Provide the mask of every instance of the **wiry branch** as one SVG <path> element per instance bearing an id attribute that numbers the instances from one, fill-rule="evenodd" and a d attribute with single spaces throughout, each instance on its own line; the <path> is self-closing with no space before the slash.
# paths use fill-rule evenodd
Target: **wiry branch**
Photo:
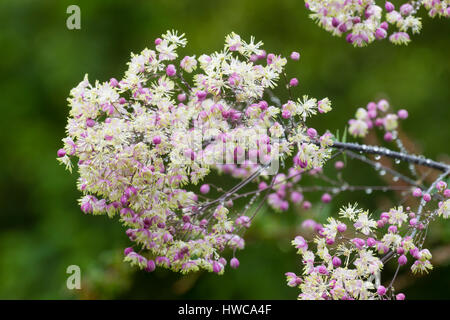
<path id="1" fill-rule="evenodd" d="M 382 156 L 385 156 L 407 162 L 436 169 L 445 172 L 450 170 L 450 165 L 425 158 L 421 156 L 412 155 L 405 153 L 398 152 L 382 147 L 353 143 L 334 142 L 334 144 L 330 147 L 342 150 L 348 150 L 370 154 L 374 154 Z M 317 141 L 316 144 L 320 144 Z"/>

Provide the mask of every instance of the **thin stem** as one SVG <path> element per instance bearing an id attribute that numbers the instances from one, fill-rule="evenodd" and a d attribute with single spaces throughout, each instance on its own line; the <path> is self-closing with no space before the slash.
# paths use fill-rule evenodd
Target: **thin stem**
<path id="1" fill-rule="evenodd" d="M 389 149 L 382 147 L 353 143 L 346 143 L 335 141 L 331 147 L 342 150 L 348 150 L 360 152 L 368 154 L 375 154 L 401 160 L 406 162 L 413 163 L 424 166 L 436 169 L 445 172 L 450 169 L 450 165 L 443 163 L 437 162 L 433 160 L 422 157 L 399 152 L 393 151 Z M 320 142 L 314 142 L 315 144 L 320 145 Z"/>
<path id="2" fill-rule="evenodd" d="M 446 176 L 450 174 L 450 168 L 438 177 L 428 189 L 426 192 L 426 193 L 430 193 L 439 181 L 443 180 Z M 418 209 L 417 212 L 417 220 L 420 221 L 423 209 L 425 206 L 427 202 L 422 198 Z M 414 237 L 417 232 L 417 228 L 415 228 L 412 233 L 411 236 Z"/>
<path id="3" fill-rule="evenodd" d="M 377 162 L 373 161 L 369 159 L 363 155 L 361 155 L 352 151 L 347 150 L 346 153 L 349 157 L 356 159 L 357 159 L 368 164 L 372 166 L 377 170 L 383 170 L 391 174 L 392 175 L 397 177 L 407 183 L 418 187 L 423 188 L 422 184 L 396 171 Z"/>

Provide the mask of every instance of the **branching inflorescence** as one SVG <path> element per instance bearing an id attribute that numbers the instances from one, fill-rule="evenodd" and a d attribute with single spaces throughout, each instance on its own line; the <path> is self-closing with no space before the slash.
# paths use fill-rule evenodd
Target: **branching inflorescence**
<path id="1" fill-rule="evenodd" d="M 348 42 L 358 47 L 366 46 L 376 40 L 388 38 L 391 43 L 398 44 L 407 44 L 411 41 L 410 34 L 415 34 L 419 33 L 422 27 L 421 18 L 416 16 L 417 13 L 423 6 L 427 12 L 429 17 L 437 17 L 450 18 L 450 0 L 433 0 L 403 1 L 396 7 L 392 2 L 386 1 L 364 0 L 306 0 L 305 5 L 311 12 L 310 17 L 320 26 L 334 35 L 339 36 L 345 35 Z"/>
<path id="2" fill-rule="evenodd" d="M 370 130 L 381 129 L 386 143 L 396 143 L 399 150 L 342 141 L 328 131 L 320 135 L 317 130 L 307 125 L 308 118 L 332 111 L 329 98 L 318 100 L 304 95 L 300 98 L 293 98 L 293 88 L 299 85 L 296 77 L 288 80 L 284 70 L 288 59 L 261 49 L 262 43 L 252 39 L 248 43 L 233 33 L 226 36 L 224 50 L 207 55 L 179 57 L 177 51 L 188 43 L 183 36 L 171 30 L 155 41 L 155 50 L 146 49 L 137 55 L 133 54 L 124 77 L 119 81 L 113 78 L 109 82 L 90 84 L 87 77 L 72 90 L 69 98 L 70 114 L 63 148 L 57 151 L 59 161 L 72 171 L 72 160 L 78 160 L 78 189 L 84 194 L 79 201 L 83 213 L 118 216 L 134 246 L 124 249 L 125 260 L 150 272 L 158 266 L 182 273 L 204 270 L 222 274 L 227 264 L 225 249 L 232 251 L 231 268 L 239 267 L 236 251 L 244 248 L 243 234 L 265 203 L 275 211 L 286 211 L 293 204 L 308 210 L 313 204 L 305 198 L 308 192 L 322 192 L 321 201 L 328 204 L 336 194 L 349 191 L 377 191 L 400 190 L 422 199 L 416 212 L 400 205 L 385 212 L 377 219 L 352 204 L 341 211 L 341 216 L 353 225 L 354 231 L 347 230 L 347 225 L 330 217 L 325 226 L 309 221 L 318 234 L 315 240 L 317 252 L 309 251 L 306 239 L 298 236 L 293 242 L 301 254 L 305 265 L 303 277 L 288 272 L 288 285 L 300 287 L 302 299 L 357 299 L 394 297 L 393 285 L 382 288 L 380 274 L 384 264 L 396 255 L 400 265 L 406 264 L 408 251 L 414 259 L 413 272 L 431 270 L 430 252 L 422 247 L 429 222 L 439 216 L 448 217 L 450 192 L 444 181 L 450 171 L 449 165 L 407 153 L 397 134 L 398 120 L 409 117 L 406 109 L 391 114 L 389 104 L 385 99 L 357 110 L 355 119 L 350 120 L 348 132 L 355 137 L 365 137 Z M 345 166 L 343 161 L 335 161 L 337 179 L 325 175 L 322 168 L 326 162 L 343 155 L 367 164 L 383 175 L 390 174 L 395 181 L 402 180 L 407 186 L 361 186 L 345 181 L 340 172 Z M 425 188 L 415 169 L 416 164 L 445 172 L 430 186 Z M 213 172 L 230 176 L 240 181 L 230 188 L 202 182 Z M 409 163 L 410 176 L 377 162 L 381 156 Z M 274 93 L 282 78 L 290 98 L 283 103 Z M 309 175 L 328 185 L 303 186 L 299 182 L 303 175 Z M 300 60 L 300 54 L 294 51 L 289 58 L 294 61 Z M 243 209 L 235 205 L 239 200 L 246 200 Z M 367 154 L 374 154 L 376 159 L 367 158 Z"/>
<path id="3" fill-rule="evenodd" d="M 318 112 L 323 113 L 331 110 L 329 99 L 319 101 L 305 96 L 297 101 L 288 101 L 281 110 L 262 100 L 265 89 L 274 88 L 288 60 L 278 55 L 265 53 L 253 39 L 247 43 L 234 33 L 226 37 L 224 51 L 198 57 L 186 56 L 177 62 L 177 49 L 186 45 L 186 40 L 175 32 L 169 32 L 155 40 L 156 50 L 145 49 L 138 55 L 133 55 L 127 72 L 121 81 L 112 78 L 109 82 L 90 84 L 87 77 L 73 90 L 68 100 L 71 107 L 64 147 L 58 151 L 58 160 L 71 169 L 71 159 L 78 158 L 78 188 L 84 195 L 80 200 L 81 210 L 86 213 L 115 215 L 120 212 L 120 220 L 128 228 L 126 233 L 136 246 L 125 250 L 126 261 L 152 272 L 156 265 L 184 273 L 201 269 L 222 273 L 227 262 L 220 254 L 225 248 L 242 249 L 245 243 L 238 233 L 250 225 L 250 219 L 246 216 L 233 217 L 229 210 L 231 197 L 241 188 L 264 173 L 278 170 L 278 162 L 289 156 L 297 149 L 298 155 L 294 169 L 320 167 L 330 155 L 331 135 L 325 133 L 318 147 L 307 133 L 305 120 Z M 234 167 L 234 175 L 244 179 L 241 183 L 214 200 L 205 199 L 202 195 L 209 192 L 209 185 L 201 186 L 199 196 L 186 188 L 199 183 L 214 169 L 226 172 Z M 238 266 L 236 257 L 231 265 Z M 285 130 L 289 122 L 290 130 Z"/>

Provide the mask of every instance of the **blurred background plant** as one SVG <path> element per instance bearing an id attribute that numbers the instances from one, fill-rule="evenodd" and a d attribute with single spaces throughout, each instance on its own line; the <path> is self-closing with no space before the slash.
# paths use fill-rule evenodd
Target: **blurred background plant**
<path id="1" fill-rule="evenodd" d="M 55 161 L 56 151 L 61 145 L 67 114 L 66 99 L 71 88 L 80 82 L 86 72 L 94 79 L 106 80 L 122 76 L 131 51 L 138 52 L 152 44 L 155 38 L 168 29 L 177 29 L 187 34 L 191 55 L 218 50 L 222 47 L 225 35 L 233 31 L 248 39 L 251 34 L 265 43 L 264 49 L 287 55 L 294 50 L 302 53 L 300 63 L 288 63 L 288 76 L 296 76 L 300 82 L 296 95 L 307 93 L 314 97 L 328 96 L 334 102 L 332 116 L 314 119 L 311 125 L 321 131 L 328 129 L 342 131 L 348 119 L 352 117 L 357 107 L 364 107 L 368 101 L 388 98 L 395 109 L 407 108 L 410 113 L 408 120 L 403 122 L 401 135 L 407 137 L 409 150 L 436 160 L 447 162 L 448 140 L 450 60 L 449 22 L 437 19 L 425 19 L 422 33 L 407 47 L 396 47 L 384 41 L 359 50 L 319 28 L 308 18 L 303 0 L 229 0 L 225 1 L 189 0 L 116 1 L 75 1 L 81 9 L 81 30 L 67 30 L 66 25 L 66 9 L 73 1 L 60 0 L 34 1 L 1 0 L 0 5 L 0 86 L 2 110 L 0 140 L 2 155 L 0 162 L 2 209 L 0 217 L 0 299 L 122 298 L 175 299 L 179 298 L 238 299 L 296 299 L 298 290 L 286 287 L 284 273 L 298 268 L 298 259 L 289 241 L 298 233 L 302 221 L 311 217 L 322 222 L 339 207 L 351 201 L 373 210 L 387 206 L 397 195 L 380 193 L 350 193 L 338 195 L 330 205 L 314 207 L 306 213 L 294 207 L 281 214 L 267 210 L 261 212 L 246 236 L 246 248 L 240 255 L 241 266 L 236 270 L 228 269 L 223 276 L 204 273 L 193 274 L 186 277 L 159 269 L 151 274 L 138 271 L 122 262 L 123 250 L 129 242 L 119 223 L 114 223 L 104 216 L 93 217 L 82 214 L 76 201 L 80 195 L 75 187 L 76 175 L 70 175 Z M 435 270 L 428 277 L 412 278 L 406 273 L 400 276 L 396 289 L 404 292 L 408 298 L 450 298 L 450 224 L 441 220 L 433 225 L 427 242 L 434 255 Z M 355 182 L 379 184 L 384 178 L 371 173 L 371 168 L 359 165 L 351 168 Z M 66 287 L 66 267 L 73 264 L 81 267 L 82 289 L 70 291 Z"/>

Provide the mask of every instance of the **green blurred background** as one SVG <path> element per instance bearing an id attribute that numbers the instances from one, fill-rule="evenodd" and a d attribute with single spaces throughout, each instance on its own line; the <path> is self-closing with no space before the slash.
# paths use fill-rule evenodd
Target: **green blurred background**
<path id="1" fill-rule="evenodd" d="M 119 223 L 102 216 L 89 216 L 82 214 L 76 202 L 79 196 L 75 186 L 76 174 L 71 175 L 56 163 L 56 150 L 61 147 L 68 110 L 65 99 L 70 91 L 88 72 L 91 80 L 105 81 L 112 77 L 120 78 L 124 73 L 130 52 L 139 52 L 147 46 L 151 47 L 155 38 L 168 29 L 176 29 L 186 33 L 189 43 L 186 53 L 198 55 L 222 49 L 225 35 L 233 31 L 248 39 L 251 34 L 265 43 L 265 50 L 288 55 L 293 49 L 303 54 L 300 63 L 288 63 L 288 75 L 299 77 L 300 85 L 294 92 L 299 95 L 306 93 L 319 98 L 327 96 L 333 101 L 334 111 L 326 116 L 317 117 L 312 124 L 321 131 L 342 129 L 357 107 L 364 106 L 371 100 L 386 96 L 396 108 L 408 108 L 411 117 L 401 125 L 412 149 L 434 159 L 447 161 L 449 134 L 450 25 L 448 21 L 425 18 L 423 32 L 413 37 L 413 42 L 407 47 L 397 47 L 383 41 L 361 49 L 355 49 L 340 38 L 335 38 L 315 25 L 307 16 L 303 1 L 297 0 L 202 0 L 128 1 L 0 0 L 0 102 L 2 111 L 0 137 L 2 155 L 0 159 L 1 190 L 0 239 L 0 299 L 138 298 L 237 299 L 295 299 L 299 291 L 286 286 L 284 272 L 299 271 L 301 261 L 289 244 L 305 218 L 312 217 L 322 220 L 337 207 L 355 200 L 367 208 L 387 207 L 399 195 L 361 194 L 339 195 L 330 207 L 316 207 L 307 214 L 293 208 L 282 214 L 263 211 L 247 235 L 246 249 L 238 254 L 242 266 L 237 270 L 227 270 L 224 276 L 200 273 L 185 277 L 162 270 L 151 274 L 137 271 L 121 262 L 123 250 L 129 243 Z M 409 298 L 450 298 L 450 224 L 441 222 L 434 224 L 428 243 L 438 257 L 436 269 L 429 276 L 412 278 L 403 273 L 399 285 Z M 82 272 L 82 290 L 69 291 L 66 287 L 66 267 L 73 264 L 79 265 Z M 72 3 L 81 7 L 81 30 L 67 30 L 66 25 L 66 9 Z M 383 183 L 380 177 L 368 175 L 366 166 L 350 164 L 353 182 Z"/>

